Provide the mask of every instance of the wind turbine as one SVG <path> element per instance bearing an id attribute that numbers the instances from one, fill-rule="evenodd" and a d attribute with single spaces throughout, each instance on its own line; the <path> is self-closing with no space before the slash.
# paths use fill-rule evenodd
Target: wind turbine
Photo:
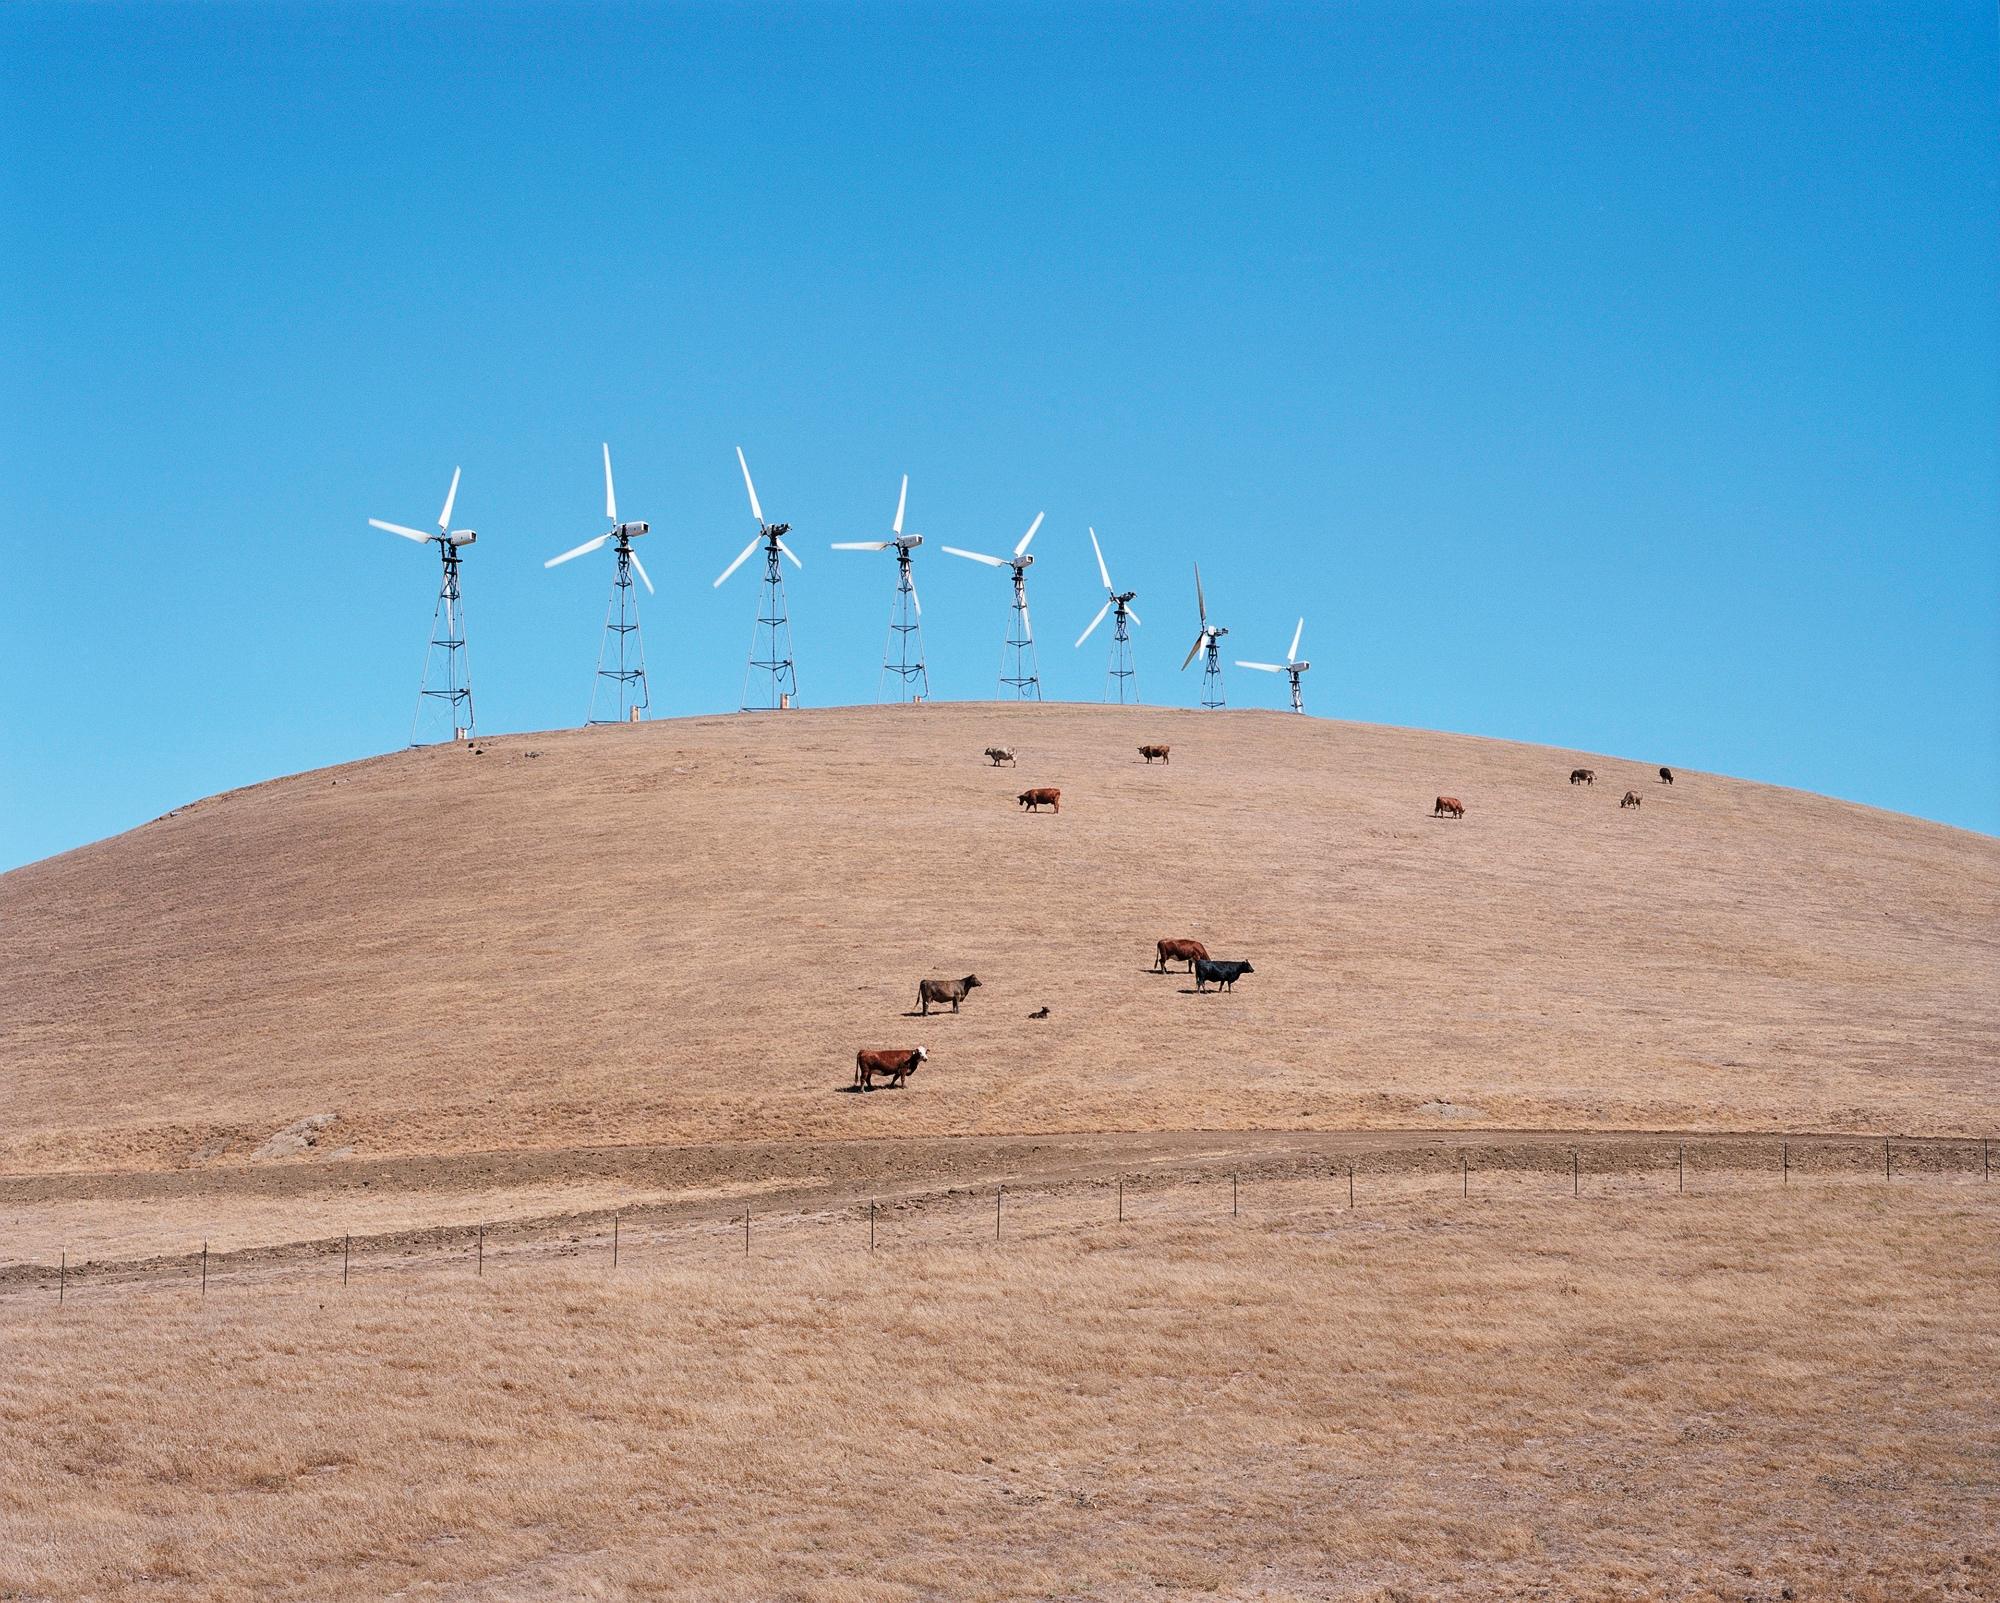
<path id="1" fill-rule="evenodd" d="M 419 543 L 437 543 L 442 561 L 442 576 L 416 711 L 412 721 L 410 745 L 422 744 L 418 737 L 426 706 L 440 702 L 454 741 L 473 738 L 474 714 L 459 576 L 462 551 L 477 539 L 476 531 L 449 529 L 461 472 L 456 466 L 435 534 L 370 517 L 369 525 Z"/>
<path id="2" fill-rule="evenodd" d="M 1211 624 L 1207 619 L 1198 563 L 1194 567 L 1200 625 L 1196 639 L 1182 665 L 1183 672 L 1198 653 L 1205 653 L 1205 662 L 1202 690 L 1202 705 L 1207 708 L 1221 708 L 1225 703 L 1218 639 L 1229 632 L 1227 628 Z"/>
<path id="3" fill-rule="evenodd" d="M 1131 701 L 1137 702 L 1136 669 L 1134 665 L 1128 624 L 1138 624 L 1142 622 L 1128 604 L 1136 597 L 1136 591 L 1118 592 L 1110 580 L 1102 551 L 1092 526 L 1089 531 L 1099 570 L 1108 598 L 1074 645 L 1079 648 L 1108 613 L 1115 609 L 1114 630 L 1107 680 L 1106 700 L 1110 699 L 1114 687 L 1120 704 L 1127 702 L 1129 685 Z"/>
<path id="4" fill-rule="evenodd" d="M 607 520 L 614 526 L 609 531 L 544 562 L 545 570 L 598 550 L 608 541 L 615 541 L 616 564 L 587 723 L 637 722 L 649 706 L 649 691 L 644 662 L 637 603 L 631 576 L 636 573 L 651 595 L 656 591 L 630 541 L 649 532 L 648 522 L 622 522 L 618 520 L 609 447 L 603 444 Z M 615 717 L 599 718 L 596 712 L 599 692 L 605 690 L 609 680 L 618 711 Z"/>
<path id="5" fill-rule="evenodd" d="M 753 710 L 750 694 L 750 677 L 761 670 L 768 675 L 767 699 L 760 705 L 773 709 L 791 707 L 796 701 L 797 683 L 780 556 L 802 569 L 803 564 L 781 538 L 790 530 L 787 523 L 766 524 L 741 446 L 736 449 L 754 519 L 759 525 L 759 533 L 711 585 L 718 589 L 762 543 L 765 549 L 765 570 L 743 693 L 742 710 Z"/>
<path id="6" fill-rule="evenodd" d="M 891 673 L 898 677 L 899 701 L 924 700 L 929 693 L 921 633 L 921 607 L 914 583 L 910 554 L 924 542 L 922 535 L 902 533 L 907 500 L 908 476 L 904 474 L 890 540 L 833 542 L 831 549 L 849 551 L 895 550 L 898 576 L 878 693 Z"/>
<path id="7" fill-rule="evenodd" d="M 1046 514 L 1040 512 L 1007 559 L 949 546 L 941 547 L 945 552 L 996 568 L 1011 567 L 1013 598 L 1008 636 L 1004 645 L 1000 681 L 1003 691 L 1011 687 L 1019 700 L 1042 700 L 1025 587 L 1025 572 L 1035 559 L 1026 552 Z"/>
<path id="8" fill-rule="evenodd" d="M 1239 660 L 1236 665 L 1243 668 L 1289 674 L 1292 711 L 1300 713 L 1304 712 L 1301 690 L 1301 675 L 1311 667 L 1310 662 L 1297 660 L 1297 650 L 1302 636 L 1303 620 L 1301 616 L 1283 665 Z"/>

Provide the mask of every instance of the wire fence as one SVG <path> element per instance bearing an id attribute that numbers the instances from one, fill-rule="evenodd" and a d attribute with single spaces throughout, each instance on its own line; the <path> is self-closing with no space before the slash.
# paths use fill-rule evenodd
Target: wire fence
<path id="1" fill-rule="evenodd" d="M 1453 1199 L 1472 1205 L 1736 1196 L 1776 1188 L 1892 1188 L 1899 1184 L 1990 1186 L 1994 1159 L 1992 1138 L 1628 1137 L 1596 1146 L 1551 1139 L 1434 1143 L 1338 1153 L 1295 1152 L 1228 1165 L 1183 1163 L 1055 1179 L 1009 1181 L 880 1194 L 865 1200 L 700 1214 L 664 1202 L 555 1219 L 544 1217 L 246 1246 L 206 1240 L 184 1254 L 78 1262 L 62 1249 L 52 1261 L 0 1260 L 0 1299 L 44 1298 L 58 1305 L 105 1294 L 151 1290 L 209 1296 L 222 1290 L 306 1278 L 339 1287 L 415 1271 L 452 1270 L 480 1278 L 560 1263 L 596 1262 L 613 1271 L 649 1264 L 685 1268 L 746 1257 L 783 1260 L 1046 1240 L 1094 1230 L 1235 1220 L 1279 1226 Z"/>

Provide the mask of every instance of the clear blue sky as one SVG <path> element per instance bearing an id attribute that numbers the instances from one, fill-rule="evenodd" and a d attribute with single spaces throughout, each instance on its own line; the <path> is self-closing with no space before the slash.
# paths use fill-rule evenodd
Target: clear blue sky
<path id="1" fill-rule="evenodd" d="M 1050 693 L 1098 696 L 1103 642 L 1069 646 L 1101 599 L 1083 528 L 1093 522 L 1138 602 L 1145 697 L 1192 706 L 1193 557 L 1238 656 L 1278 656 L 1303 611 L 1315 713 L 1540 741 L 1742 774 L 2000 831 L 2000 52 L 1990 0 L 1959 4 L 802 7 L 16 4 L 0 10 L 0 867 L 68 848 L 224 788 L 402 744 L 433 602 L 435 559 L 364 522 L 434 520 L 452 466 L 464 466 L 457 520 L 482 531 L 466 572 L 481 728 L 497 733 L 583 720 L 609 563 L 539 564 L 602 527 L 598 442 L 613 443 L 624 514 L 648 519 L 654 706 L 670 714 L 735 706 L 755 597 L 749 576 L 708 584 L 753 532 L 731 449 L 740 442 L 808 567 L 789 575 L 805 702 L 872 700 L 889 600 L 887 564 L 825 548 L 882 531 L 907 470 L 912 528 L 997 551 L 1046 508 L 1032 583 Z M 926 550 L 921 573 L 936 694 L 993 694 L 1005 580 Z M 1281 706 L 1282 680 L 1234 672 L 1232 702 Z"/>

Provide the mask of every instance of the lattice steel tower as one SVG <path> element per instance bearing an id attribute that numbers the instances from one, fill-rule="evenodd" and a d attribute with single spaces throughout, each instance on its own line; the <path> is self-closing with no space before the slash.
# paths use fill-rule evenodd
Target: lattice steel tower
<path id="1" fill-rule="evenodd" d="M 743 710 L 790 708 L 797 703 L 797 681 L 780 556 L 802 569 L 803 565 L 782 538 L 789 530 L 788 523 L 765 524 L 743 450 L 736 448 L 752 512 L 759 525 L 759 533 L 712 584 L 717 589 L 763 544 L 765 552 L 765 568 L 741 704 Z"/>
<path id="2" fill-rule="evenodd" d="M 1205 708 L 1216 709 L 1226 705 L 1219 648 L 1219 639 L 1229 632 L 1227 628 L 1211 624 L 1207 619 L 1199 568 L 1197 563 L 1194 569 L 1200 624 L 1198 635 L 1182 665 L 1183 672 L 1198 652 L 1204 655 L 1204 664 L 1201 703 Z"/>
<path id="3" fill-rule="evenodd" d="M 650 704 L 636 594 L 632 581 L 634 572 L 652 594 L 653 585 L 630 541 L 649 533 L 649 523 L 619 521 L 608 442 L 603 448 L 607 518 L 613 525 L 607 532 L 544 562 L 545 570 L 601 548 L 608 541 L 614 542 L 615 563 L 613 581 L 587 719 L 588 724 L 635 722 L 643 717 Z"/>
<path id="4" fill-rule="evenodd" d="M 1007 637 L 1003 645 L 1000 674 L 1002 692 L 1013 691 L 1015 699 L 1040 701 L 1042 696 L 1025 587 L 1025 572 L 1035 559 L 1026 550 L 1044 519 L 1040 512 L 1008 559 L 945 545 L 943 551 L 995 568 L 1011 568 L 1012 598 Z"/>
<path id="5" fill-rule="evenodd" d="M 1115 614 L 1105 700 L 1136 703 L 1138 699 L 1135 662 L 1129 626 L 1142 622 L 1128 604 L 1136 597 L 1136 591 L 1118 592 L 1109 579 L 1107 565 L 1092 527 L 1089 532 L 1107 599 L 1075 644 L 1079 649 L 1109 611 Z"/>
<path id="6" fill-rule="evenodd" d="M 369 525 L 419 543 L 436 543 L 441 554 L 442 574 L 410 737 L 411 746 L 442 740 L 469 740 L 475 735 L 474 712 L 460 577 L 463 548 L 477 541 L 476 531 L 448 528 L 461 473 L 456 467 L 435 534 L 370 517 Z"/>
<path id="7" fill-rule="evenodd" d="M 897 580 L 878 690 L 878 700 L 885 700 L 893 679 L 898 702 L 922 701 L 928 697 L 928 682 L 921 631 L 921 606 L 914 582 L 911 559 L 913 551 L 923 543 L 923 535 L 902 533 L 907 500 L 908 476 L 904 474 L 890 540 L 833 542 L 832 549 L 851 551 L 894 550 L 897 566 Z"/>

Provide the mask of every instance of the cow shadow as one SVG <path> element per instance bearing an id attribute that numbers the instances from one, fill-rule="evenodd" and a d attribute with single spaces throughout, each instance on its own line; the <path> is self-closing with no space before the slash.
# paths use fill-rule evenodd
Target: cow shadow
<path id="1" fill-rule="evenodd" d="M 901 1090 L 905 1087 L 886 1083 L 872 1088 L 850 1083 L 843 1083 L 833 1088 L 837 1093 L 863 1095 L 875 1090 Z"/>

